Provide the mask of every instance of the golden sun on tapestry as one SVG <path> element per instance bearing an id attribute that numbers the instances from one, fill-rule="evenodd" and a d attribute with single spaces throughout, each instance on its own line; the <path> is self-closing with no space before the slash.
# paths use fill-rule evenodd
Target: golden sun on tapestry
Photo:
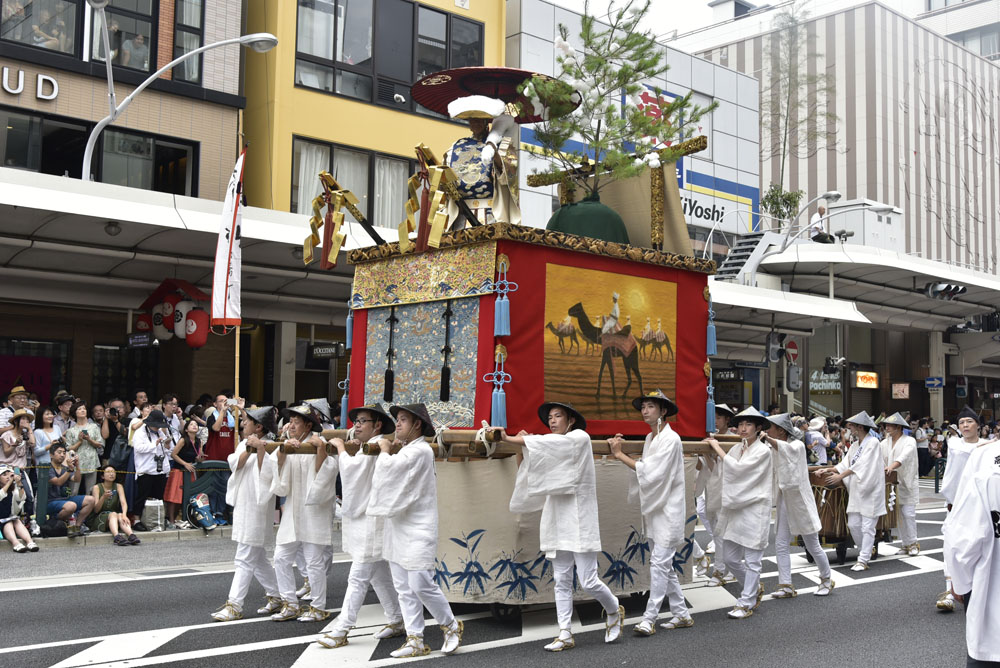
<path id="1" fill-rule="evenodd" d="M 675 397 L 676 370 L 675 353 L 677 305 L 677 285 L 671 282 L 548 263 L 546 267 L 545 306 L 546 331 L 544 355 L 545 400 L 571 401 L 588 419 L 601 420 L 639 419 L 630 401 L 642 393 L 660 389 L 668 396 Z"/>

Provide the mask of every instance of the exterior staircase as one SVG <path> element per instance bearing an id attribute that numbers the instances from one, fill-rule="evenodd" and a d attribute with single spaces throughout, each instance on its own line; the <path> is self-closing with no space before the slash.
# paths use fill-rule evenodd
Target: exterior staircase
<path id="1" fill-rule="evenodd" d="M 741 283 L 746 280 L 744 276 L 747 266 L 760 261 L 761 257 L 772 247 L 780 247 L 783 240 L 784 235 L 776 232 L 757 232 L 741 236 L 729 252 L 716 273 L 716 280 L 722 280 Z"/>

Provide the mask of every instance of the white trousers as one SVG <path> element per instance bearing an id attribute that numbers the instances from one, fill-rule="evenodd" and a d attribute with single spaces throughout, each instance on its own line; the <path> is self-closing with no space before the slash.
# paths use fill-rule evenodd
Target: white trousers
<path id="1" fill-rule="evenodd" d="M 791 584 L 790 546 L 792 535 L 788 524 L 787 513 L 783 498 L 780 498 L 777 510 L 775 544 L 776 558 L 779 576 L 778 584 Z M 830 578 L 831 570 L 828 558 L 822 547 L 816 533 L 801 536 L 807 551 L 813 558 L 818 568 L 821 579 Z"/>
<path id="2" fill-rule="evenodd" d="M 355 626 L 358 613 L 364 602 L 369 585 L 374 589 L 383 608 L 387 623 L 396 624 L 402 621 L 399 602 L 388 563 L 385 559 L 376 562 L 368 563 L 353 562 L 348 576 L 347 585 L 341 611 L 335 623 L 335 630 L 345 633 Z"/>
<path id="3" fill-rule="evenodd" d="M 917 534 L 916 511 L 916 504 L 910 504 L 908 505 L 900 505 L 899 520 L 899 525 L 898 529 L 902 545 L 907 546 L 916 543 L 918 538 Z"/>
<path id="4" fill-rule="evenodd" d="M 644 621 L 654 623 L 658 617 L 664 598 L 667 598 L 671 614 L 676 617 L 683 619 L 690 616 L 685 601 L 677 573 L 673 566 L 674 549 L 654 543 L 650 559 L 650 592 L 647 606 L 643 617 Z"/>
<path id="5" fill-rule="evenodd" d="M 282 599 L 289 604 L 298 605 L 298 600 L 295 594 L 297 588 L 294 571 L 296 555 L 301 547 L 304 564 L 304 573 L 309 579 L 312 597 L 311 606 L 322 610 L 326 609 L 327 571 L 328 567 L 326 559 L 329 546 L 298 541 L 276 545 L 274 553 L 274 568 L 279 592 Z"/>
<path id="6" fill-rule="evenodd" d="M 619 603 L 608 587 L 598 576 L 597 552 L 579 553 L 559 550 L 551 561 L 553 566 L 554 590 L 558 622 L 561 630 L 570 630 L 572 623 L 574 574 L 573 569 L 575 564 L 580 586 L 585 592 L 600 603 L 609 616 L 617 613 Z"/>
<path id="7" fill-rule="evenodd" d="M 712 526 L 707 510 L 706 498 L 705 498 L 704 494 L 696 498 L 696 513 L 699 520 L 704 527 L 710 538 L 711 541 L 714 537 Z"/>
<path id="8" fill-rule="evenodd" d="M 455 621 L 450 605 L 438 585 L 434 580 L 434 572 L 430 570 L 408 570 L 396 563 L 389 562 L 393 585 L 398 595 L 398 601 L 407 635 L 423 636 L 425 625 L 423 607 L 427 609 L 439 625 L 450 627 Z"/>
<path id="9" fill-rule="evenodd" d="M 728 569 L 736 578 L 741 588 L 742 594 L 737 600 L 737 604 L 741 606 L 751 608 L 756 605 L 762 565 L 763 550 L 750 549 L 731 541 L 723 541 L 724 562 Z"/>
<path id="10" fill-rule="evenodd" d="M 235 555 L 234 562 L 236 568 L 228 597 L 228 601 L 235 607 L 241 610 L 251 583 L 255 577 L 264 589 L 267 597 L 278 597 L 278 590 L 275 572 L 268 560 L 264 546 L 253 546 L 238 542 Z"/>
<path id="11" fill-rule="evenodd" d="M 878 519 L 865 516 L 859 513 L 847 513 L 847 524 L 855 544 L 859 547 L 858 561 L 866 564 L 869 562 L 874 544 L 875 532 Z"/>

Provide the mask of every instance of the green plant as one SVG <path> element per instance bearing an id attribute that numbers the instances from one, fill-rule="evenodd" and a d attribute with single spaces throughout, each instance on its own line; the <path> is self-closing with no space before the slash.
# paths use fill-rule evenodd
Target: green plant
<path id="1" fill-rule="evenodd" d="M 656 43 L 653 35 L 639 27 L 650 6 L 650 0 L 610 1 L 606 23 L 601 23 L 591 12 L 587 1 L 581 23 L 582 52 L 576 50 L 567 42 L 569 35 L 566 26 L 560 24 L 556 46 L 560 71 L 554 81 L 536 76 L 519 87 L 534 106 L 534 112 L 547 119 L 536 126 L 535 135 L 550 162 L 549 171 L 569 173 L 573 183 L 593 196 L 610 181 L 636 176 L 647 167 L 659 168 L 662 162 L 675 162 L 679 154 L 672 144 L 687 137 L 685 131 L 717 106 L 701 107 L 691 104 L 692 93 L 667 101 L 658 88 L 651 88 L 644 83 L 662 76 L 667 70 L 664 50 Z M 561 111 L 578 103 L 578 107 L 569 114 L 560 115 Z"/>
<path id="2" fill-rule="evenodd" d="M 803 190 L 785 191 L 780 184 L 772 183 L 760 201 L 760 207 L 763 212 L 772 218 L 782 221 L 790 221 L 799 210 L 800 203 L 805 194 Z"/>

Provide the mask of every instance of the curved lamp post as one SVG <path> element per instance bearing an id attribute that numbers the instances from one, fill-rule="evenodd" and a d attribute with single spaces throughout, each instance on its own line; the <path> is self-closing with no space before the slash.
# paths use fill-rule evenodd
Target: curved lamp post
<path id="1" fill-rule="evenodd" d="M 129 94 L 120 104 L 116 104 L 111 60 L 108 47 L 110 43 L 108 28 L 104 9 L 110 0 L 88 0 L 102 24 L 102 28 L 107 76 L 110 114 L 96 124 L 88 139 L 83 159 L 81 178 L 86 181 L 91 180 L 90 168 L 97 139 L 104 128 L 116 120 L 120 115 L 139 94 L 162 74 L 188 59 L 208 50 L 233 44 L 240 44 L 260 53 L 268 52 L 278 44 L 278 40 L 274 35 L 267 33 L 255 33 L 208 44 L 188 52 L 170 62 L 152 74 Z"/>

